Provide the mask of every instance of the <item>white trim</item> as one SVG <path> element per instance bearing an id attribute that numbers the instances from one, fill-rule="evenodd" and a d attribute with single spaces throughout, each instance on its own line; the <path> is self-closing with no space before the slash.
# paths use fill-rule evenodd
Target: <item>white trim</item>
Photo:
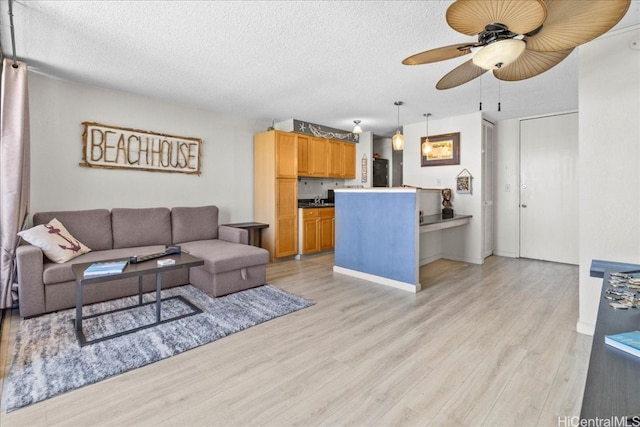
<path id="1" fill-rule="evenodd" d="M 420 282 L 415 285 L 371 274 L 336 266 L 334 264 L 333 270 L 334 272 L 371 281 L 383 285 L 415 293 L 421 290 L 421 286 Z"/>
<path id="2" fill-rule="evenodd" d="M 576 327 L 577 332 L 583 334 L 593 336 L 595 331 L 595 325 L 590 323 L 586 323 L 581 321 L 578 321 Z"/>

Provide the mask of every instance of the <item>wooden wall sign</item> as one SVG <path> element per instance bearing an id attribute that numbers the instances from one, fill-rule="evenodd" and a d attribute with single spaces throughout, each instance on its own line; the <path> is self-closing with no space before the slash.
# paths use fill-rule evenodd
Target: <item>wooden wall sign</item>
<path id="1" fill-rule="evenodd" d="M 120 127 L 104 125 L 92 122 L 84 122 L 82 161 L 79 166 L 105 168 L 136 169 L 149 171 L 170 172 L 193 174 L 200 174 L 200 161 L 201 139 L 176 136 Z"/>

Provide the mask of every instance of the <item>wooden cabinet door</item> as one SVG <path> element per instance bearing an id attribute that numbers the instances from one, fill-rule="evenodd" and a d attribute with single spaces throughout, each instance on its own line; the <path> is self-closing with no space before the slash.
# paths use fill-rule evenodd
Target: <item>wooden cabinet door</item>
<path id="1" fill-rule="evenodd" d="M 356 178 L 356 143 L 343 142 L 343 149 L 344 171 L 344 178 L 352 179 Z"/>
<path id="2" fill-rule="evenodd" d="M 318 226 L 318 213 L 319 209 L 303 209 L 302 230 L 303 234 L 302 243 L 302 254 L 313 253 L 319 251 Z"/>
<path id="3" fill-rule="evenodd" d="M 329 158 L 328 167 L 329 165 L 328 176 L 331 177 L 341 177 L 343 173 L 343 150 L 341 141 L 332 140 L 328 140 L 329 154 Z"/>
<path id="4" fill-rule="evenodd" d="M 297 164 L 298 175 L 303 176 L 310 176 L 312 172 L 310 161 L 310 152 L 309 148 L 310 142 L 310 137 L 301 135 L 297 135 L 297 148 L 298 166 Z"/>
<path id="5" fill-rule="evenodd" d="M 320 251 L 333 249 L 335 240 L 335 208 L 320 208 L 318 224 L 319 246 Z"/>
<path id="6" fill-rule="evenodd" d="M 297 153 L 297 135 L 293 133 L 281 132 L 276 132 L 276 140 L 275 144 L 276 154 L 276 178 L 297 178 L 297 171 L 298 173 L 297 162 L 298 158 Z"/>
<path id="7" fill-rule="evenodd" d="M 328 177 L 328 153 L 329 149 L 327 140 L 322 138 L 312 137 L 310 143 L 310 161 L 311 165 L 310 168 L 313 176 L 322 177 Z"/>
<path id="8" fill-rule="evenodd" d="M 282 257 L 297 254 L 297 179 L 293 178 L 283 179 L 284 178 L 276 179 L 276 224 L 277 222 L 275 249 L 274 257 Z"/>

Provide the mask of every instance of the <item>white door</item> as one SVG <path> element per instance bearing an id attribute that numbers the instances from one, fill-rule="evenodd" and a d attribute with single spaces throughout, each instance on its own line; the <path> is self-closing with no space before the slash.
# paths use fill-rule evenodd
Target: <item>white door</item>
<path id="1" fill-rule="evenodd" d="M 493 204 L 494 190 L 494 155 L 493 151 L 494 141 L 494 125 L 490 122 L 483 120 L 482 151 L 482 200 L 483 222 L 483 259 L 493 254 L 494 248 L 494 208 Z"/>
<path id="2" fill-rule="evenodd" d="M 520 198 L 520 257 L 574 264 L 579 264 L 578 245 L 578 189 L 577 174 L 578 152 L 578 113 L 539 118 L 520 121 L 521 165 Z"/>

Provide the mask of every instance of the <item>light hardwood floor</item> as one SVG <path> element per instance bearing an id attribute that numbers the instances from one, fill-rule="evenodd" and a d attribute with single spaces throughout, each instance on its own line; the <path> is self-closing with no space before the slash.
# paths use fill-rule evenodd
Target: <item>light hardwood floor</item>
<path id="1" fill-rule="evenodd" d="M 265 323 L 185 353 L 72 392 L 0 416 L 0 426 L 133 426 L 239 426 L 250 425 L 283 426 L 303 425 L 322 426 L 361 425 L 396 426 L 558 426 L 558 418 L 579 415 L 592 338 L 575 332 L 578 310 L 578 267 L 539 261 L 491 256 L 483 266 L 440 260 L 421 268 L 422 291 L 414 294 L 332 272 L 333 256 L 329 254 L 297 261 L 289 261 L 268 265 L 268 283 L 316 302 L 314 306 Z M 6 377 L 19 318 L 15 314 L 5 317 L 0 346 L 0 379 Z"/>

